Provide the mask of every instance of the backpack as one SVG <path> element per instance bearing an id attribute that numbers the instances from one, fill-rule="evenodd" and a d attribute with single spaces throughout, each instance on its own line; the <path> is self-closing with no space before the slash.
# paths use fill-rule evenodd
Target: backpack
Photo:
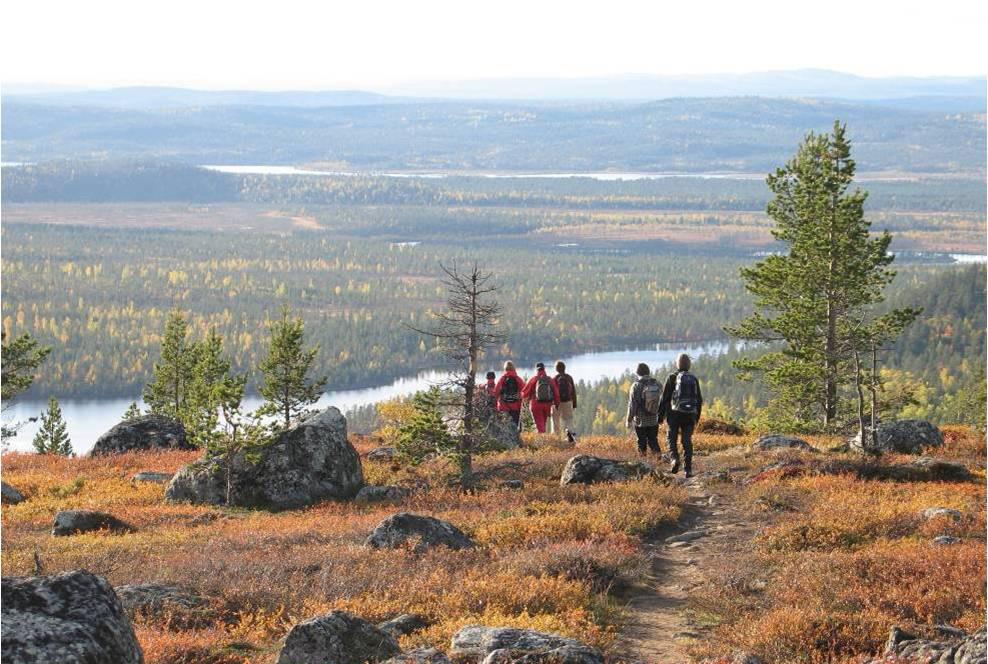
<path id="1" fill-rule="evenodd" d="M 518 378 L 512 375 L 510 375 L 505 377 L 500 393 L 500 398 L 501 402 L 507 404 L 520 402 L 520 392 L 518 384 Z"/>
<path id="2" fill-rule="evenodd" d="M 573 397 L 573 382 L 571 376 L 564 374 L 560 374 L 556 377 L 559 393 L 559 397 L 561 402 L 571 401 Z"/>
<path id="3" fill-rule="evenodd" d="M 552 386 L 551 379 L 546 375 L 540 375 L 537 379 L 535 390 L 536 401 L 540 403 L 550 403 L 554 402 L 554 393 Z"/>
<path id="4" fill-rule="evenodd" d="M 685 371 L 681 371 L 676 374 L 676 385 L 671 400 L 671 407 L 673 411 L 682 413 L 695 414 L 698 412 L 700 403 L 698 382 L 695 376 L 690 373 Z"/>
<path id="5" fill-rule="evenodd" d="M 642 411 L 647 415 L 653 416 L 658 415 L 662 396 L 662 389 L 657 381 L 653 378 L 649 378 L 642 381 L 643 385 L 641 395 L 642 402 L 641 407 Z"/>

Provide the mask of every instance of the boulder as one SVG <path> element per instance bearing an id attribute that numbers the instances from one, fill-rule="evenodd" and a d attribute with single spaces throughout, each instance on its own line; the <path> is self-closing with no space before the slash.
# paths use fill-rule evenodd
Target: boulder
<path id="1" fill-rule="evenodd" d="M 2 578 L 2 605 L 0 626 L 4 664 L 39 664 L 49 662 L 63 664 L 92 664 L 98 662 L 111 662 L 115 664 L 141 664 L 143 656 L 130 622 L 111 585 L 103 578 L 84 571 L 74 571 L 48 577 Z"/>
<path id="2" fill-rule="evenodd" d="M 183 590 L 176 586 L 153 583 L 147 584 L 123 585 L 114 589 L 122 605 L 127 613 L 132 616 L 136 613 L 155 614 L 170 608 L 193 609 L 202 606 L 206 603 L 201 597 Z"/>
<path id="3" fill-rule="evenodd" d="M 386 660 L 400 654 L 400 649 L 394 637 L 365 620 L 341 611 L 334 611 L 326 615 L 310 619 L 294 626 L 288 634 L 276 664 L 361 664 Z"/>
<path id="4" fill-rule="evenodd" d="M 920 454 L 925 448 L 942 446 L 944 442 L 944 437 L 940 429 L 928 421 L 920 420 L 899 420 L 880 423 L 877 428 L 877 446 L 873 445 L 869 437 L 867 444 L 862 445 L 860 433 L 848 441 L 851 449 L 860 452 Z"/>
<path id="5" fill-rule="evenodd" d="M 382 521 L 369 536 L 365 543 L 369 547 L 390 549 L 402 547 L 408 543 L 414 543 L 415 552 L 421 552 L 436 546 L 444 546 L 455 550 L 471 548 L 475 546 L 474 542 L 455 526 L 448 522 L 431 517 L 404 513 L 398 513 Z"/>
<path id="6" fill-rule="evenodd" d="M 137 473 L 132 477 L 132 481 L 137 482 L 148 482 L 161 484 L 169 482 L 174 476 L 172 473 L 168 473 L 151 471 L 144 471 Z"/>
<path id="7" fill-rule="evenodd" d="M 960 543 L 961 539 L 953 536 L 945 535 L 934 537 L 933 544 L 937 546 L 948 546 Z"/>
<path id="8" fill-rule="evenodd" d="M 102 435 L 96 442 L 90 454 L 93 456 L 151 449 L 193 449 L 192 445 L 187 442 L 185 429 L 181 422 L 161 415 L 149 414 L 121 422 Z"/>
<path id="9" fill-rule="evenodd" d="M 378 447 L 371 450 L 367 455 L 368 460 L 385 462 L 384 461 L 392 461 L 397 455 L 397 451 L 395 447 L 386 446 L 384 447 Z"/>
<path id="10" fill-rule="evenodd" d="M 498 486 L 501 488 L 506 489 L 519 490 L 524 488 L 524 481 L 517 479 L 509 479 L 500 482 Z"/>
<path id="11" fill-rule="evenodd" d="M 135 528 L 130 525 L 111 515 L 103 512 L 84 510 L 65 510 L 57 513 L 54 519 L 52 530 L 52 536 L 65 536 L 96 531 L 108 531 L 117 533 L 134 532 Z"/>
<path id="12" fill-rule="evenodd" d="M 986 632 L 984 628 L 970 635 L 965 635 L 952 628 L 937 628 L 943 640 L 931 640 L 919 638 L 895 626 L 886 643 L 884 658 L 873 663 L 884 662 L 935 664 L 986 664 Z"/>
<path id="13" fill-rule="evenodd" d="M 488 421 L 486 431 L 487 435 L 496 448 L 507 450 L 518 448 L 521 444 L 520 432 L 517 426 L 505 413 L 495 413 Z"/>
<path id="14" fill-rule="evenodd" d="M 383 664 L 450 664 L 449 658 L 443 653 L 433 648 L 419 648 L 386 660 Z"/>
<path id="15" fill-rule="evenodd" d="M 911 471 L 914 476 L 923 478 L 932 481 L 964 481 L 972 478 L 971 472 L 961 463 L 925 456 L 921 456 L 902 467 L 907 471 Z"/>
<path id="16" fill-rule="evenodd" d="M 378 624 L 377 627 L 382 630 L 391 634 L 396 638 L 407 635 L 420 630 L 428 626 L 428 621 L 421 616 L 414 614 L 401 614 L 387 621 Z"/>
<path id="17" fill-rule="evenodd" d="M 574 639 L 555 634 L 539 632 L 534 630 L 473 625 L 462 628 L 452 638 L 450 655 L 455 660 L 460 659 L 481 660 L 486 664 L 493 664 L 523 662 L 532 664 L 538 663 L 577 664 L 604 664 L 603 655 L 597 650 L 589 647 Z"/>
<path id="18" fill-rule="evenodd" d="M 560 479 L 560 485 L 564 486 L 570 484 L 589 484 L 605 482 L 620 482 L 643 478 L 654 473 L 653 469 L 646 464 L 634 461 L 621 461 L 586 455 L 580 455 L 570 458 L 566 463 Z"/>
<path id="19" fill-rule="evenodd" d="M 407 497 L 410 492 L 403 487 L 392 485 L 385 486 L 363 486 L 354 498 L 354 502 L 359 504 L 382 503 L 399 503 Z"/>
<path id="20" fill-rule="evenodd" d="M 760 436 L 752 445 L 752 450 L 765 451 L 784 449 L 797 449 L 807 451 L 815 451 L 815 448 L 806 441 L 799 438 L 775 434 Z"/>
<path id="21" fill-rule="evenodd" d="M 26 500 L 22 493 L 15 488 L 5 482 L 0 482 L 0 492 L 2 492 L 2 498 L 0 498 L 3 504 L 17 504 Z"/>
<path id="22" fill-rule="evenodd" d="M 272 442 L 261 450 L 255 464 L 242 454 L 234 455 L 231 465 L 231 505 L 278 510 L 304 507 L 327 499 L 345 500 L 352 499 L 363 485 L 363 474 L 358 455 L 346 436 L 346 420 L 335 407 L 330 407 L 277 435 Z M 207 504 L 225 504 L 227 485 L 226 468 L 218 457 L 208 456 L 180 469 L 166 489 L 167 500 Z"/>
<path id="23" fill-rule="evenodd" d="M 723 420 L 710 418 L 703 418 L 696 426 L 696 432 L 720 435 L 740 436 L 745 434 L 745 430 L 742 427 L 735 423 Z"/>
<path id="24" fill-rule="evenodd" d="M 939 507 L 931 507 L 921 511 L 920 516 L 925 520 L 931 520 L 939 518 L 947 518 L 955 522 L 960 522 L 963 516 L 961 512 L 955 509 Z"/>

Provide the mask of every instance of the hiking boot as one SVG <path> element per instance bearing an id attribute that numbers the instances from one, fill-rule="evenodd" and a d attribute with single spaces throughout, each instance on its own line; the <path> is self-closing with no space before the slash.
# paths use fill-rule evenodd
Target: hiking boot
<path id="1" fill-rule="evenodd" d="M 693 470 L 687 469 L 685 472 L 685 478 L 687 478 L 688 479 L 693 477 L 694 475 L 692 471 Z"/>
<path id="2" fill-rule="evenodd" d="M 679 472 L 680 466 L 680 459 L 677 457 L 673 457 L 672 465 L 671 463 L 670 468 L 670 473 L 675 474 Z"/>

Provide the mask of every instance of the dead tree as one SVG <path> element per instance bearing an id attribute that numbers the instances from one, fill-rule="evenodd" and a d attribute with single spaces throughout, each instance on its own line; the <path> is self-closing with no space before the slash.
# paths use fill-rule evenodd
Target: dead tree
<path id="1" fill-rule="evenodd" d="M 477 386 L 476 376 L 481 358 L 487 349 L 503 342 L 506 336 L 496 331 L 501 309 L 493 294 L 497 291 L 492 274 L 481 270 L 475 263 L 469 271 L 461 271 L 453 262 L 450 266 L 439 264 L 444 276 L 441 283 L 447 288 L 446 311 L 433 313 L 434 325 L 430 329 L 409 328 L 437 340 L 439 349 L 451 364 L 451 377 L 445 386 L 453 396 L 444 403 L 454 409 L 460 426 L 457 448 L 461 486 L 470 486 L 472 479 L 472 456 L 481 434 L 478 418 L 476 394 Z"/>

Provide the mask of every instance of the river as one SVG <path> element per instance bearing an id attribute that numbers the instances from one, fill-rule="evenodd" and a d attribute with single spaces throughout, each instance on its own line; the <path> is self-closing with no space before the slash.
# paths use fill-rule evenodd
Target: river
<path id="1" fill-rule="evenodd" d="M 727 343 L 711 343 L 702 345 L 658 344 L 650 348 L 580 354 L 562 360 L 567 364 L 567 371 L 578 381 L 595 382 L 605 378 L 616 378 L 633 371 L 639 362 L 646 362 L 654 369 L 670 363 L 682 352 L 687 352 L 694 356 L 723 354 L 728 348 Z M 97 438 L 120 421 L 133 398 L 111 398 L 94 400 L 59 400 L 69 436 L 76 454 L 84 454 L 92 448 Z M 442 381 L 446 374 L 430 371 L 411 377 L 398 378 L 388 384 L 365 389 L 328 391 L 316 405 L 321 408 L 334 406 L 345 412 L 357 407 L 409 395 Z M 26 400 L 15 402 L 4 414 L 4 421 L 24 421 L 37 416 L 47 408 L 47 401 Z M 32 449 L 31 442 L 39 426 L 39 422 L 26 422 L 11 441 L 9 449 L 27 451 Z M 247 397 L 245 401 L 246 410 L 252 410 L 261 403 L 259 397 Z M 522 368 L 521 375 L 531 375 L 535 370 Z M 500 367 L 490 367 L 495 370 L 500 374 Z"/>

